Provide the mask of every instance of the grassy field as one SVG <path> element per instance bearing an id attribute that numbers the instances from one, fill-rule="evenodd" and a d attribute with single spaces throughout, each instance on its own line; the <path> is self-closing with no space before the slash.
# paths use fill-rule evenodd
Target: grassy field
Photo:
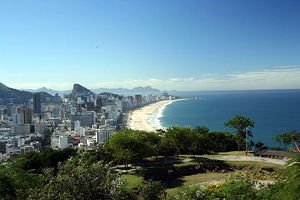
<path id="1" fill-rule="evenodd" d="M 219 181 L 224 180 L 230 176 L 231 175 L 235 173 L 236 172 L 222 173 L 216 173 L 210 172 L 212 173 L 201 173 L 193 175 L 182 177 L 182 186 L 172 188 L 168 188 L 166 191 L 168 195 L 173 195 L 177 192 L 180 187 L 185 186 L 191 186 L 196 185 L 210 181 Z"/>
<path id="2" fill-rule="evenodd" d="M 142 182 L 143 181 L 143 177 L 135 174 L 124 174 L 120 176 L 127 181 L 129 189 L 130 188 L 135 188 L 139 186 Z"/>
<path id="3" fill-rule="evenodd" d="M 283 168 L 284 166 L 272 163 L 263 162 L 257 161 L 224 161 L 224 164 L 235 165 L 248 166 L 257 167 L 255 168 L 260 168 L 264 167 L 269 168 L 269 167 L 279 169 Z M 188 161 L 190 162 L 185 162 L 170 164 L 164 165 L 160 167 L 171 167 L 169 166 L 178 167 L 194 165 L 199 165 L 199 162 L 195 161 Z"/>
<path id="4" fill-rule="evenodd" d="M 183 162 L 183 159 L 194 158 L 194 156 L 188 155 L 180 155 L 181 162 L 165 164 L 161 163 L 157 163 L 154 165 L 149 165 L 140 169 L 140 170 L 135 173 L 127 174 L 121 176 L 127 181 L 130 188 L 136 188 L 141 184 L 144 179 L 145 175 L 153 174 L 158 176 L 164 177 L 162 172 L 173 168 L 180 168 L 190 166 L 199 165 L 203 166 L 201 168 L 206 166 L 205 164 L 211 161 L 207 160 L 193 161 Z M 239 171 L 231 171 L 221 172 L 211 171 L 211 172 L 192 174 L 194 175 L 181 176 L 175 177 L 171 176 L 166 183 L 167 190 L 168 195 L 172 195 L 176 193 L 180 187 L 185 186 L 190 186 L 199 184 L 210 181 L 219 181 L 224 180 L 233 174 Z M 271 163 L 262 162 L 258 161 L 219 161 L 226 165 L 234 165 L 243 170 L 251 170 L 255 171 L 261 168 L 272 168 L 276 170 L 283 168 L 283 166 Z M 224 152 L 213 155 L 200 155 L 195 157 L 211 158 L 213 162 L 207 165 L 220 165 L 220 163 L 214 163 L 213 158 L 217 157 L 228 156 L 244 156 L 244 152 L 240 151 L 235 151 L 231 152 Z M 253 154 L 249 152 L 248 156 L 253 156 Z"/>

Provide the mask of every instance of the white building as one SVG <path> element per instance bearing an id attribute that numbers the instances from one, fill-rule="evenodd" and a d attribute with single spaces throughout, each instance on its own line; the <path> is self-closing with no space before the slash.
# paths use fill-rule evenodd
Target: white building
<path id="1" fill-rule="evenodd" d="M 103 143 L 107 142 L 110 137 L 116 132 L 116 127 L 112 126 L 111 127 L 107 126 L 105 127 L 100 129 L 96 131 L 96 142 L 99 143 Z"/>
<path id="2" fill-rule="evenodd" d="M 53 134 L 51 138 L 51 148 L 56 149 L 64 149 L 70 147 L 70 145 L 68 141 L 68 135 Z"/>
<path id="3" fill-rule="evenodd" d="M 74 131 L 77 132 L 79 130 L 80 126 L 80 122 L 81 121 L 78 120 L 74 121 Z"/>

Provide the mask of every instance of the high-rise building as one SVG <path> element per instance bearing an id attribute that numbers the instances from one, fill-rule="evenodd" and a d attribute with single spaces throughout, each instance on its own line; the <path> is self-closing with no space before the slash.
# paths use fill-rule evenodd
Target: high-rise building
<path id="1" fill-rule="evenodd" d="M 94 111 L 90 111 L 83 113 L 79 113 L 72 115 L 71 115 L 70 119 L 71 117 L 71 127 L 73 131 L 75 127 L 75 121 L 80 121 L 80 126 L 83 127 L 92 127 L 93 123 L 94 125 L 95 123 L 96 116 Z"/>
<path id="2" fill-rule="evenodd" d="M 137 106 L 139 106 L 143 104 L 143 99 L 142 95 L 135 95 L 134 97 L 137 103 Z"/>
<path id="3" fill-rule="evenodd" d="M 23 107 L 19 107 L 17 110 L 17 115 L 21 116 L 20 117 L 20 124 L 31 124 L 32 122 L 32 109 L 26 106 L 21 106 Z"/>
<path id="4" fill-rule="evenodd" d="M 81 121 L 77 120 L 75 121 L 74 122 L 74 131 L 78 131 L 80 128 L 80 122 Z"/>
<path id="5" fill-rule="evenodd" d="M 33 109 L 34 113 L 39 114 L 41 114 L 41 95 L 39 93 L 35 93 L 34 95 L 33 93 Z"/>

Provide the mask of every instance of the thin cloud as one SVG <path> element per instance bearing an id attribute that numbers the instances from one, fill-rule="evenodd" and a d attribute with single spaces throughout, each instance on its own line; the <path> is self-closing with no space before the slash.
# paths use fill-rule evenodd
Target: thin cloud
<path id="1" fill-rule="evenodd" d="M 167 79 L 161 79 L 153 78 L 144 80 L 130 79 L 119 81 L 108 81 L 88 83 L 79 83 L 91 89 L 101 88 L 121 88 L 119 87 L 128 88 L 132 88 L 140 86 L 149 86 L 164 90 L 169 90 L 173 89 L 178 90 L 225 90 L 270 89 L 300 89 L 300 65 L 293 65 L 291 66 L 278 66 L 268 69 L 250 72 L 225 74 L 226 75 L 216 74 L 208 74 L 204 75 L 200 78 L 191 77 L 181 78 L 174 77 Z M 7 85 L 16 88 L 29 89 L 36 89 L 42 87 L 47 87 L 53 89 L 64 90 L 68 90 L 72 88 L 73 83 L 58 83 L 47 82 L 43 83 L 11 83 Z"/>

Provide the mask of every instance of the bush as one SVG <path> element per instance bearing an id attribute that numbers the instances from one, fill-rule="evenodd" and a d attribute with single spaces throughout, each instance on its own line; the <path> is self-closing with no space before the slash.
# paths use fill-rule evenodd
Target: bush
<path id="1" fill-rule="evenodd" d="M 157 200 L 161 199 L 161 198 L 165 193 L 163 185 L 158 181 L 153 181 L 151 180 L 146 183 L 142 185 L 139 187 L 139 191 L 141 196 L 144 200 Z"/>
<path id="2" fill-rule="evenodd" d="M 67 162 L 63 164 L 59 164 L 58 169 L 56 176 L 53 176 L 52 170 L 46 170 L 45 175 L 46 183 L 43 188 L 37 189 L 31 189 L 31 193 L 28 199 L 31 200 L 39 199 L 50 200 L 79 200 L 84 199 L 97 200 L 101 199 L 110 200 L 118 200 L 129 199 L 130 194 L 127 191 L 125 187 L 125 182 L 121 179 L 119 175 L 111 173 L 110 166 L 101 162 L 90 164 L 83 159 L 79 158 L 70 158 Z"/>
<path id="3" fill-rule="evenodd" d="M 207 192 L 204 188 L 197 186 L 193 186 L 195 187 L 182 187 L 177 193 L 177 194 L 172 197 L 169 198 L 169 200 L 211 200 L 211 199 Z"/>

